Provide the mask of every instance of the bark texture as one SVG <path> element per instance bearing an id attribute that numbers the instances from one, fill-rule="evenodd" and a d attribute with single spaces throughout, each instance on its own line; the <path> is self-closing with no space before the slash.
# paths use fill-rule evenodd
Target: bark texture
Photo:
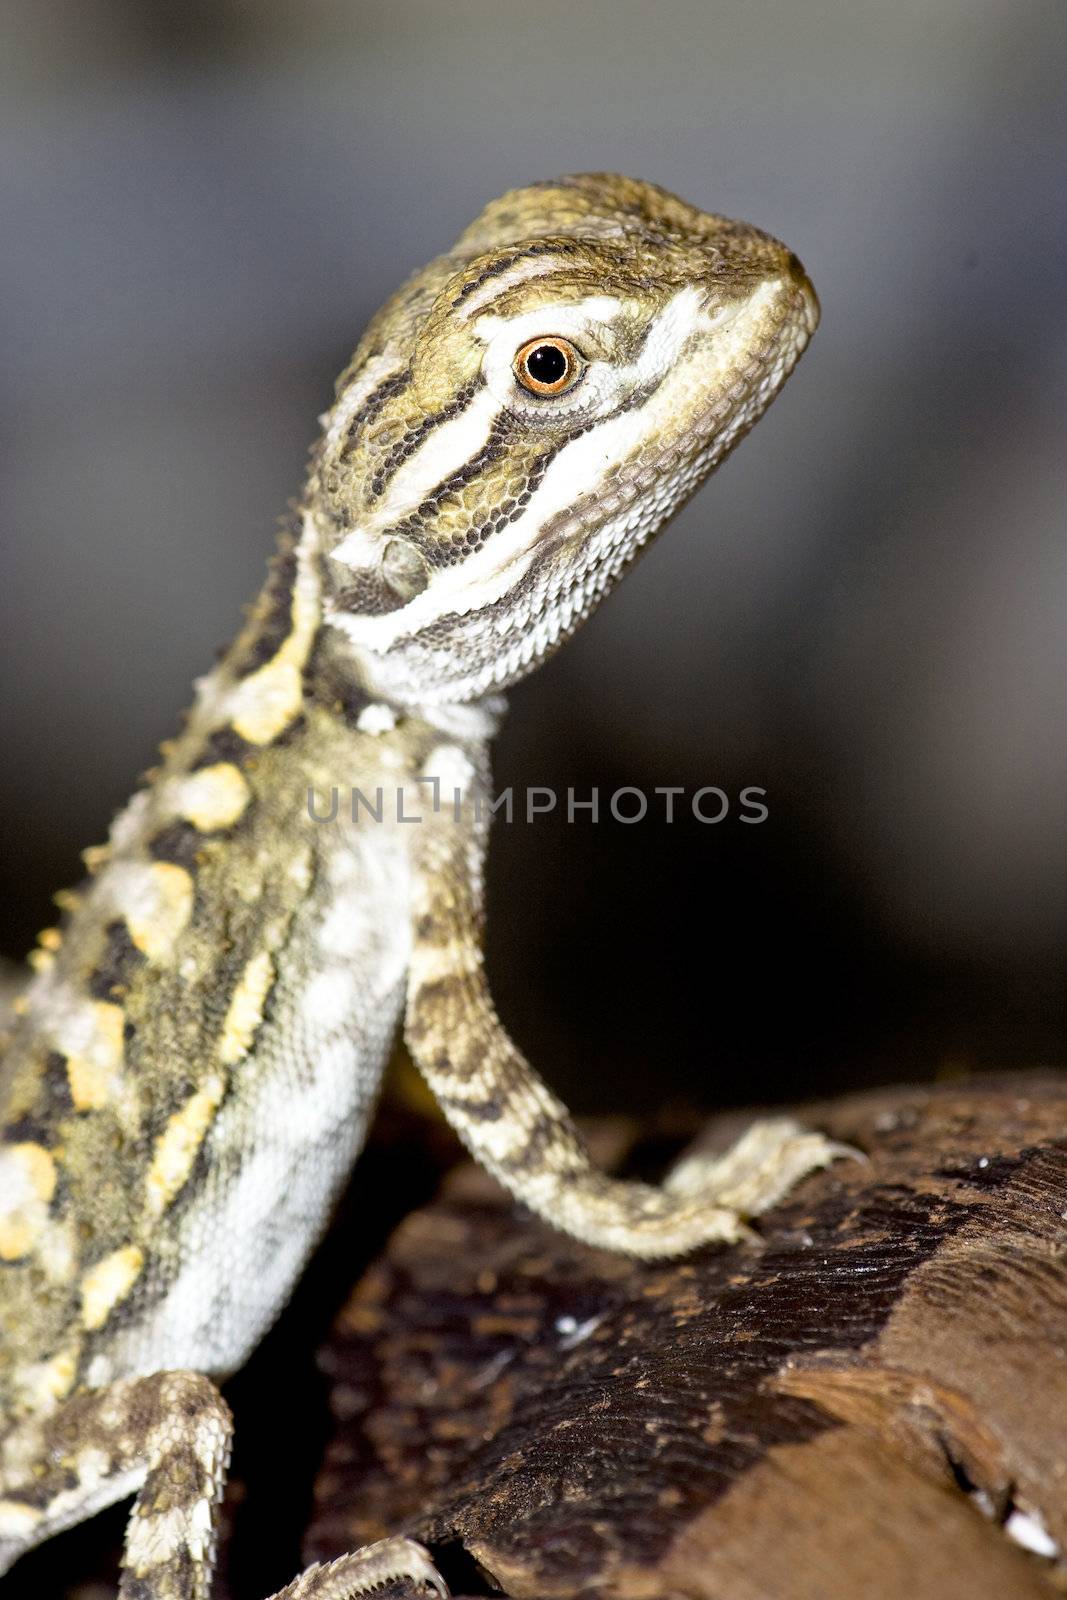
<path id="1" fill-rule="evenodd" d="M 1067 1590 L 1067 1416 L 1067 1080 L 1048 1074 L 864 1094 L 809 1108 L 807 1118 L 868 1155 L 812 1177 L 761 1224 L 762 1246 L 711 1249 L 678 1263 L 641 1267 L 565 1240 L 523 1214 L 469 1165 L 453 1171 L 439 1198 L 405 1219 L 356 1288 L 321 1355 L 331 1388 L 333 1435 L 319 1479 L 305 1555 L 321 1560 L 402 1527 L 428 1542 L 459 1593 L 606 1600 L 1032 1600 Z M 607 1124 L 595 1131 L 599 1147 L 645 1177 L 666 1145 Z M 738 1131 L 736 1117 L 714 1122 L 702 1138 L 721 1146 Z"/>

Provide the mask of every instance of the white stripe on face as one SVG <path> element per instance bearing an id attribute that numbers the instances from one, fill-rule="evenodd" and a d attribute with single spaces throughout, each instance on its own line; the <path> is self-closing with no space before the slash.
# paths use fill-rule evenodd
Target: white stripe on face
<path id="1" fill-rule="evenodd" d="M 505 272 L 488 279 L 461 302 L 457 314 L 457 321 L 467 322 L 487 304 L 510 289 L 537 277 L 544 276 L 557 270 L 560 264 L 558 258 L 549 255 L 521 259 Z"/>
<path id="2" fill-rule="evenodd" d="M 590 296 L 566 306 L 521 314 L 511 318 L 480 317 L 473 328 L 478 337 L 493 344 L 487 351 L 484 366 L 487 383 L 458 415 L 435 428 L 392 478 L 378 510 L 368 515 L 332 552 L 333 559 L 356 569 L 373 566 L 379 554 L 379 534 L 411 513 L 450 475 L 471 460 L 487 443 L 491 426 L 505 405 L 514 387 L 512 364 L 516 350 L 539 330 L 579 335 L 596 322 L 602 323 L 621 312 L 621 301 L 609 296 Z M 343 409 L 349 419 L 373 386 L 360 382 L 358 399 L 350 404 L 346 394 Z M 331 437 L 338 435 L 343 425 L 335 416 L 331 422 Z"/>
<path id="3" fill-rule="evenodd" d="M 708 320 L 703 311 L 703 294 L 697 287 L 690 285 L 678 291 L 655 318 L 636 361 L 625 370 L 625 377 L 636 387 L 661 377 L 677 359 L 686 341 L 702 321 Z"/>
<path id="4" fill-rule="evenodd" d="M 481 450 L 488 440 L 490 428 L 506 404 L 514 386 L 512 361 L 521 344 L 549 322 L 553 333 L 581 334 L 593 323 L 617 315 L 622 305 L 615 297 L 591 296 L 564 307 L 520 314 L 510 319 L 489 316 L 479 318 L 473 330 L 480 339 L 493 341 L 493 350 L 487 350 L 484 366 L 486 384 L 461 413 L 431 431 L 424 442 L 393 476 L 379 509 L 366 517 L 332 552 L 333 559 L 355 569 L 372 567 L 380 555 L 380 534 L 417 509 L 428 494 Z M 341 431 L 335 418 L 330 435 Z M 345 399 L 348 416 L 354 412 Z"/>
<path id="5" fill-rule="evenodd" d="M 595 295 L 561 305 L 547 305 L 508 317 L 502 317 L 491 314 L 480 317 L 474 325 L 474 333 L 487 345 L 494 344 L 498 335 L 505 332 L 513 338 L 515 349 L 537 334 L 575 335 L 588 330 L 591 325 L 610 322 L 623 310 L 622 302 L 614 296 Z"/>
<path id="6" fill-rule="evenodd" d="M 401 370 L 401 366 L 393 353 L 369 359 L 361 370 L 359 378 L 344 390 L 331 409 L 318 420 L 327 429 L 324 442 L 326 449 L 331 452 L 337 448 L 346 434 L 356 413 L 380 384 Z"/>
<path id="7" fill-rule="evenodd" d="M 410 458 L 401 465 L 390 481 L 379 510 L 362 519 L 360 527 L 342 541 L 332 553 L 334 560 L 356 567 L 366 564 L 369 540 L 413 512 L 442 482 L 476 456 L 488 441 L 490 429 L 500 410 L 500 402 L 483 386 L 460 413 L 432 429 Z"/>
<path id="8" fill-rule="evenodd" d="M 532 559 L 540 533 L 551 518 L 571 507 L 579 496 L 593 492 L 607 470 L 632 452 L 651 431 L 667 431 L 673 399 L 657 391 L 641 406 L 605 419 L 560 448 L 522 514 L 463 561 L 438 571 L 428 587 L 406 605 L 381 616 L 357 616 L 332 609 L 327 617 L 357 643 L 379 652 L 448 613 L 465 614 L 494 604 L 522 577 Z M 638 361 L 617 376 L 628 386 L 656 378 L 675 364 L 690 334 L 707 318 L 700 293 L 690 286 L 679 291 L 656 317 Z M 500 326 L 507 331 L 506 348 L 528 335 L 524 326 L 516 336 L 514 325 L 529 324 L 530 312 Z M 367 553 L 367 540 L 355 533 L 334 553 L 344 559 L 346 551 Z M 599 306 L 619 303 L 598 296 Z M 557 314 L 551 318 L 554 329 L 560 325 Z M 573 314 L 579 307 L 564 308 Z"/>

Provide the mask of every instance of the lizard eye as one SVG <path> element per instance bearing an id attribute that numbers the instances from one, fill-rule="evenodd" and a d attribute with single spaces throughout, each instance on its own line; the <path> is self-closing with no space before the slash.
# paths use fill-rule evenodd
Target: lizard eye
<path id="1" fill-rule="evenodd" d="M 571 388 L 581 375 L 583 362 L 578 350 L 565 338 L 554 336 L 541 336 L 529 341 L 520 348 L 514 359 L 513 370 L 518 383 L 530 393 L 539 396 L 555 396 Z"/>

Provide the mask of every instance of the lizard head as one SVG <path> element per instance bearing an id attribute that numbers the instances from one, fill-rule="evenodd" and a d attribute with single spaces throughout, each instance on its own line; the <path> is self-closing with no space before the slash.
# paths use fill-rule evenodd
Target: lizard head
<path id="1" fill-rule="evenodd" d="M 350 638 L 370 686 L 401 701 L 428 703 L 476 698 L 525 676 L 576 628 L 668 518 L 754 423 L 783 384 L 817 324 L 819 305 L 801 265 L 783 245 L 750 226 L 698 211 L 657 187 L 617 176 L 587 175 L 509 192 L 486 208 L 453 249 L 414 277 L 375 317 L 340 384 L 312 470 L 307 507 L 323 558 L 326 619 Z"/>

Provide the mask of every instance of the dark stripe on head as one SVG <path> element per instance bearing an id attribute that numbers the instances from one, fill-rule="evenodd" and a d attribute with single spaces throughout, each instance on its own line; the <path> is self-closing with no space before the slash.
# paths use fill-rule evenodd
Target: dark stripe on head
<path id="1" fill-rule="evenodd" d="M 478 452 L 441 482 L 410 516 L 383 534 L 383 539 L 396 536 L 411 538 L 431 565 L 446 565 L 469 554 L 484 542 L 486 524 L 481 531 L 476 527 L 469 529 L 458 547 L 447 545 L 432 530 L 428 532 L 426 525 L 449 496 L 459 494 L 482 472 L 505 454 L 508 442 L 506 424 L 498 421 L 492 425 L 486 442 Z M 535 463 L 530 482 L 539 464 Z"/>
<path id="2" fill-rule="evenodd" d="M 510 496 L 498 502 L 487 517 L 467 530 L 460 544 L 446 544 L 431 539 L 423 542 L 424 552 L 428 561 L 437 566 L 448 566 L 466 558 L 482 547 L 487 541 L 521 516 L 543 480 L 549 466 L 563 445 L 558 444 L 537 458 L 530 469 L 523 489 L 516 495 Z"/>
<path id="3" fill-rule="evenodd" d="M 536 547 L 526 570 L 500 600 L 487 609 L 493 614 L 513 608 L 515 602 L 537 590 L 546 567 L 559 564 L 558 540 L 553 536 L 572 524 L 576 507 L 569 507 L 551 519 L 539 530 Z M 502 502 L 478 532 L 482 542 L 521 514 L 539 486 L 552 460 L 568 443 L 595 428 L 604 418 L 575 428 L 567 439 L 561 440 L 538 461 L 525 491 L 513 501 Z M 409 633 L 400 636 L 389 645 L 389 650 L 402 651 L 416 641 L 428 647 L 451 642 L 457 632 L 462 633 L 467 619 L 463 613 L 448 612 Z M 598 489 L 598 495 L 613 481 L 621 469 L 617 467 Z M 474 662 L 473 656 L 469 664 L 473 670 L 485 665 L 485 661 Z M 448 551 L 436 558 L 442 564 L 448 564 Z M 640 551 L 635 549 L 631 558 L 635 560 Z M 615 413 L 627 409 L 627 401 Z M 462 550 L 456 558 L 469 552 Z"/>
<path id="4" fill-rule="evenodd" d="M 540 486 L 551 463 L 564 447 L 598 424 L 584 423 L 573 427 L 565 437 L 556 440 L 531 462 L 521 492 L 498 501 L 482 521 L 471 525 L 456 542 L 448 541 L 427 524 L 449 494 L 459 493 L 484 470 L 507 451 L 507 422 L 499 420 L 493 424 L 487 443 L 479 452 L 440 485 L 411 517 L 389 529 L 382 537 L 410 538 L 431 566 L 446 567 L 465 559 L 483 546 L 490 538 L 521 516 Z"/>
<path id="5" fill-rule="evenodd" d="M 357 410 L 350 420 L 340 458 L 345 459 L 355 448 L 361 431 L 378 416 L 388 402 L 402 393 L 412 381 L 410 367 L 401 372 L 392 374 L 368 395 L 362 406 Z"/>
<path id="6" fill-rule="evenodd" d="M 434 429 L 459 414 L 469 403 L 484 380 L 480 375 L 459 390 L 452 401 L 436 413 L 428 414 L 406 432 L 378 467 L 370 481 L 370 498 L 379 498 L 401 465 L 413 455 L 427 435 Z"/>
<path id="7" fill-rule="evenodd" d="M 452 302 L 452 310 L 456 309 L 487 282 L 510 271 L 514 267 L 524 260 L 551 255 L 562 257 L 572 254 L 579 248 L 575 243 L 564 240 L 545 240 L 531 243 L 522 248 L 513 251 L 492 261 L 475 276 L 464 284 Z"/>

